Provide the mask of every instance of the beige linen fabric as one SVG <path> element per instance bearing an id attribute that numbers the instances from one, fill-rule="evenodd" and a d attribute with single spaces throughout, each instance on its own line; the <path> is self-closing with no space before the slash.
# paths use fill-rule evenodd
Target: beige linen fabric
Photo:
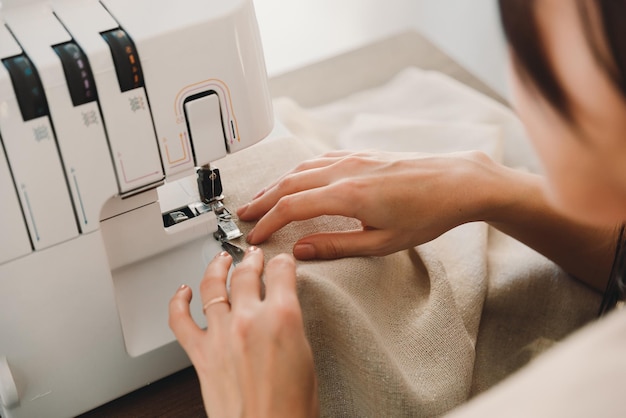
<path id="1" fill-rule="evenodd" d="M 319 386 L 322 416 L 374 417 L 411 415 L 432 416 L 441 414 L 466 400 L 470 393 L 474 360 L 474 346 L 484 293 L 484 280 L 475 280 L 474 290 L 462 285 L 464 293 L 473 295 L 457 303 L 452 289 L 459 285 L 450 282 L 445 264 L 468 283 L 472 282 L 471 277 L 485 277 L 486 227 L 476 224 L 453 231 L 440 242 L 381 258 L 355 258 L 333 261 L 306 262 L 298 264 L 298 287 L 308 337 L 313 349 Z M 288 138 L 254 146 L 218 164 L 222 173 L 225 190 L 240 190 L 227 204 L 234 207 L 245 202 L 276 176 L 312 154 L 294 139 Z M 314 220 L 294 223 L 280 231 L 262 246 L 267 258 L 282 252 L 289 252 L 296 239 L 306 234 L 323 230 L 342 230 L 359 228 L 358 222 L 338 217 L 323 217 Z M 460 254 L 453 250 L 458 247 L 469 262 L 459 265 Z M 470 236 L 478 238 L 462 245 L 456 245 Z M 252 225 L 240 222 L 246 233 Z M 437 251 L 448 245 L 450 251 Z M 249 176 L 240 175 L 244 169 Z"/>
<path id="2" fill-rule="evenodd" d="M 544 257 L 482 223 L 471 223 L 453 229 L 430 243 L 385 257 L 359 258 L 298 263 L 298 289 L 308 337 L 312 345 L 319 384 L 322 417 L 436 416 L 445 413 L 477 393 L 487 389 L 571 332 L 594 317 L 600 296 L 570 278 Z M 237 190 L 226 202 L 232 208 L 247 202 L 254 194 L 300 162 L 322 151 L 349 146 L 356 149 L 373 147 L 379 137 L 378 148 L 397 151 L 446 152 L 477 148 L 510 165 L 540 169 L 529 150 L 518 121 L 506 108 L 439 74 L 410 69 L 400 74 L 386 86 L 315 109 L 302 109 L 290 100 L 276 101 L 277 115 L 295 136 L 267 141 L 218 162 L 226 190 Z M 291 224 L 261 245 L 268 258 L 280 252 L 289 252 L 298 238 L 313 232 L 354 229 L 361 227 L 355 220 L 328 216 Z M 241 222 L 244 233 L 254 225 Z"/>

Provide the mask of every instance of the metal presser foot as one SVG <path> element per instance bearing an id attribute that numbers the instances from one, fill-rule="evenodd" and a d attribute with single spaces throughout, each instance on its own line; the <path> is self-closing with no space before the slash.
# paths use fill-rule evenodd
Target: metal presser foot
<path id="1" fill-rule="evenodd" d="M 221 242 L 222 249 L 230 254 L 235 265 L 241 262 L 245 253 L 243 249 L 229 242 L 243 235 L 237 225 L 234 221 L 231 213 L 222 202 L 224 198 L 222 185 L 219 170 L 208 166 L 204 166 L 198 169 L 198 188 L 201 200 L 213 211 L 217 218 L 218 226 L 217 231 L 213 234 L 215 239 Z"/>

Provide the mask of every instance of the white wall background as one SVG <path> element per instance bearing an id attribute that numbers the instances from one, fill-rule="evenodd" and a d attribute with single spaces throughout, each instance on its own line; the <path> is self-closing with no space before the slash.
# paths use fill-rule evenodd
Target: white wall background
<path id="1" fill-rule="evenodd" d="M 330 57 L 409 28 L 415 28 L 473 73 L 504 96 L 508 96 L 506 86 L 506 51 L 499 24 L 496 0 L 254 0 L 265 50 L 267 64 L 270 75 L 279 74 Z"/>

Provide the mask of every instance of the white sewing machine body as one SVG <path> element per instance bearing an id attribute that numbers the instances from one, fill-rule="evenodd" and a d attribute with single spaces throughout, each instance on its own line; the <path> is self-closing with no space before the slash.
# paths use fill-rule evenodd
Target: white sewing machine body
<path id="1" fill-rule="evenodd" d="M 252 0 L 178 0 L 43 0 L 24 5 L 6 2 L 0 12 L 0 223 L 0 415 L 5 418 L 77 415 L 190 365 L 167 325 L 167 301 L 182 282 L 198 286 L 207 259 L 222 248 L 212 235 L 217 229 L 217 216 L 199 201 L 194 169 L 257 142 L 271 132 L 273 119 L 264 63 Z M 189 216 L 166 227 L 164 218 L 183 207 Z M 205 325 L 197 297 L 191 306 L 197 323 Z"/>

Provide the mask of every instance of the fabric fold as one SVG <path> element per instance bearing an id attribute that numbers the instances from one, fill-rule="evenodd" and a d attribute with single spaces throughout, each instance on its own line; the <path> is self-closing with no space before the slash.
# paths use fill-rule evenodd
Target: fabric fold
<path id="1" fill-rule="evenodd" d="M 298 263 L 298 291 L 308 337 L 312 345 L 319 384 L 321 411 L 323 417 L 439 416 L 467 400 L 471 395 L 484 391 L 593 317 L 597 294 L 572 279 L 544 257 L 480 222 L 458 226 L 429 243 L 384 257 L 355 258 Z M 216 162 L 222 173 L 225 191 L 236 191 L 226 197 L 226 206 L 234 208 L 248 202 L 256 193 L 302 161 L 324 152 L 344 148 L 436 153 L 479 150 L 511 167 L 522 167 L 537 172 L 541 169 L 515 115 L 507 108 L 441 74 L 410 68 L 400 73 L 386 85 L 313 109 L 304 109 L 288 98 L 275 100 L 276 115 L 293 136 L 266 141 Z M 301 237 L 317 232 L 359 230 L 360 222 L 334 215 L 289 224 L 261 245 L 268 258 L 282 252 L 291 252 L 293 244 Z M 254 225 L 240 222 L 244 234 Z M 236 244 L 246 246 L 242 238 Z"/>

